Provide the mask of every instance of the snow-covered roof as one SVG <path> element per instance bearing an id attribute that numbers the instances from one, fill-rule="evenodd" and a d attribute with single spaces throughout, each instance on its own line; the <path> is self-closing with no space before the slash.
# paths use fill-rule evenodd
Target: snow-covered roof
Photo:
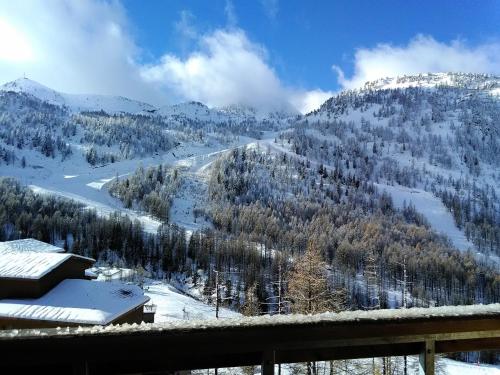
<path id="1" fill-rule="evenodd" d="M 137 286 L 120 283 L 112 283 L 74 279 L 68 279 L 63 281 L 42 297 L 35 299 L 8 299 L 0 300 L 0 317 L 9 318 L 51 321 L 66 323 L 100 325 L 106 325 L 133 309 L 142 305 L 149 301 L 149 297 L 144 295 L 142 289 Z"/>
<path id="2" fill-rule="evenodd" d="M 0 253 L 16 251 L 15 252 L 25 251 L 36 252 L 50 252 L 61 253 L 65 251 L 63 248 L 54 246 L 53 245 L 34 239 L 30 238 L 28 239 L 14 240 L 12 241 L 0 242 Z"/>
<path id="3" fill-rule="evenodd" d="M 0 278 L 11 278 L 34 279 L 39 279 L 67 260 L 72 257 L 88 260 L 92 262 L 95 260 L 87 258 L 72 254 L 28 252 L 9 252 L 1 253 L 0 251 Z"/>

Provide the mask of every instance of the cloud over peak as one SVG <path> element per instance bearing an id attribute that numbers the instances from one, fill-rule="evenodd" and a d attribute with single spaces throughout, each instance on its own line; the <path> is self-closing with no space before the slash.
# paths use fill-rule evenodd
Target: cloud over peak
<path id="1" fill-rule="evenodd" d="M 288 105 L 286 93 L 275 73 L 266 62 L 266 53 L 263 47 L 251 42 L 243 31 L 238 29 L 228 30 L 219 29 L 202 37 L 199 44 L 199 49 L 193 52 L 184 60 L 172 54 L 165 54 L 158 63 L 143 68 L 142 75 L 145 80 L 162 84 L 182 97 L 203 102 L 211 106 L 223 106 L 231 104 L 241 104 L 253 106 L 258 108 L 267 107 L 276 107 L 283 108 Z"/>
<path id="2" fill-rule="evenodd" d="M 354 57 L 354 71 L 352 77 L 346 78 L 344 72 L 337 66 L 333 64 L 332 69 L 337 73 L 339 84 L 344 88 L 354 88 L 361 87 L 365 82 L 387 77 L 392 77 L 407 74 L 415 74 L 431 72 L 459 72 L 482 73 L 500 73 L 500 43 L 491 43 L 474 46 L 468 46 L 464 41 L 457 39 L 448 44 L 438 41 L 431 36 L 425 35 L 417 35 L 404 46 L 396 46 L 385 43 L 378 44 L 372 48 L 361 48 L 356 51 Z"/>
<path id="3" fill-rule="evenodd" d="M 0 34 L 0 81 L 10 81 L 24 74 L 57 90 L 72 93 L 93 93 L 119 95 L 150 101 L 157 99 L 163 95 L 153 87 L 144 84 L 135 61 L 141 51 L 127 32 L 128 27 L 125 12 L 118 2 L 84 1 L 64 1 L 56 0 L 43 2 L 26 0 L 18 2 L 1 2 L 0 7 L 0 23 L 8 24 L 10 28 L 23 37 L 25 48 L 30 50 L 30 57 L 12 63 L 5 55 L 5 48 L 8 35 Z"/>
<path id="4" fill-rule="evenodd" d="M 286 88 L 269 63 L 266 49 L 248 38 L 245 32 L 237 27 L 237 18 L 233 3 L 228 0 L 225 9 L 229 27 L 199 34 L 194 22 L 196 17 L 187 10 L 180 13 L 180 18 L 173 26 L 179 36 L 186 58 L 167 52 L 159 60 L 145 64 L 141 62 L 143 52 L 131 35 L 126 12 L 119 1 L 71 1 L 53 0 L 45 2 L 27 0 L 20 2 L 0 2 L 0 82 L 10 81 L 25 75 L 61 92 L 121 95 L 159 105 L 182 100 L 198 100 L 213 106 L 240 104 L 266 110 L 282 110 L 294 108 L 301 94 L 307 97 L 307 90 Z"/>

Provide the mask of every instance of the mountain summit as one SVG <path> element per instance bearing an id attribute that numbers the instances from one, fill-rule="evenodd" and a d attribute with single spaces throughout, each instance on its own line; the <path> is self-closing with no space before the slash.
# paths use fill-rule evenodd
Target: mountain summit
<path id="1" fill-rule="evenodd" d="M 43 101 L 56 105 L 65 105 L 65 98 L 61 94 L 56 91 L 49 88 L 39 83 L 25 77 L 3 84 L 5 85 L 0 86 L 0 90 L 20 93 L 24 93 L 35 97 Z"/>
<path id="2" fill-rule="evenodd" d="M 149 104 L 127 98 L 123 96 L 74 94 L 61 93 L 28 78 L 20 78 L 16 80 L 0 86 L 0 91 L 7 91 L 28 94 L 50 104 L 66 107 L 75 112 L 90 111 L 104 111 L 112 114 L 125 112 L 128 113 L 139 113 L 147 111 L 154 110 L 154 107 Z"/>

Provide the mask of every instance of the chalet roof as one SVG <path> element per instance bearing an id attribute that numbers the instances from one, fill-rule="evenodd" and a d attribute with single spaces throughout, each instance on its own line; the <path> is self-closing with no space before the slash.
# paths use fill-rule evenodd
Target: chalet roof
<path id="1" fill-rule="evenodd" d="M 14 251 L 17 252 L 21 251 L 38 252 L 62 253 L 66 251 L 62 248 L 31 238 L 27 239 L 15 240 L 12 241 L 0 242 L 0 253 L 10 252 Z"/>
<path id="2" fill-rule="evenodd" d="M 79 256 L 74 254 L 63 253 L 48 253 L 38 252 L 12 251 L 10 252 L 0 252 L 0 278 L 39 279 L 72 257 L 87 260 L 93 263 L 93 259 Z"/>
<path id="3" fill-rule="evenodd" d="M 35 299 L 8 299 L 0 300 L 0 317 L 7 318 L 39 320 L 78 324 L 106 325 L 135 308 L 140 306 L 149 301 L 149 297 L 145 296 L 141 288 L 135 285 L 111 282 L 104 282 L 74 279 L 68 279 L 63 281 L 42 297 Z"/>

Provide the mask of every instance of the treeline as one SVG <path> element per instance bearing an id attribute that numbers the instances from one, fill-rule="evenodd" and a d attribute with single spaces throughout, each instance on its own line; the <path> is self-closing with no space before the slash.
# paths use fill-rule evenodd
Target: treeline
<path id="1" fill-rule="evenodd" d="M 169 212 L 172 200 L 175 194 L 181 185 L 183 180 L 178 168 L 171 168 L 161 165 L 145 169 L 141 166 L 131 175 L 124 178 L 117 178 L 110 184 L 109 189 L 110 194 L 118 198 L 123 202 L 125 207 L 130 208 L 135 207 L 149 213 L 165 222 L 169 221 Z"/>

